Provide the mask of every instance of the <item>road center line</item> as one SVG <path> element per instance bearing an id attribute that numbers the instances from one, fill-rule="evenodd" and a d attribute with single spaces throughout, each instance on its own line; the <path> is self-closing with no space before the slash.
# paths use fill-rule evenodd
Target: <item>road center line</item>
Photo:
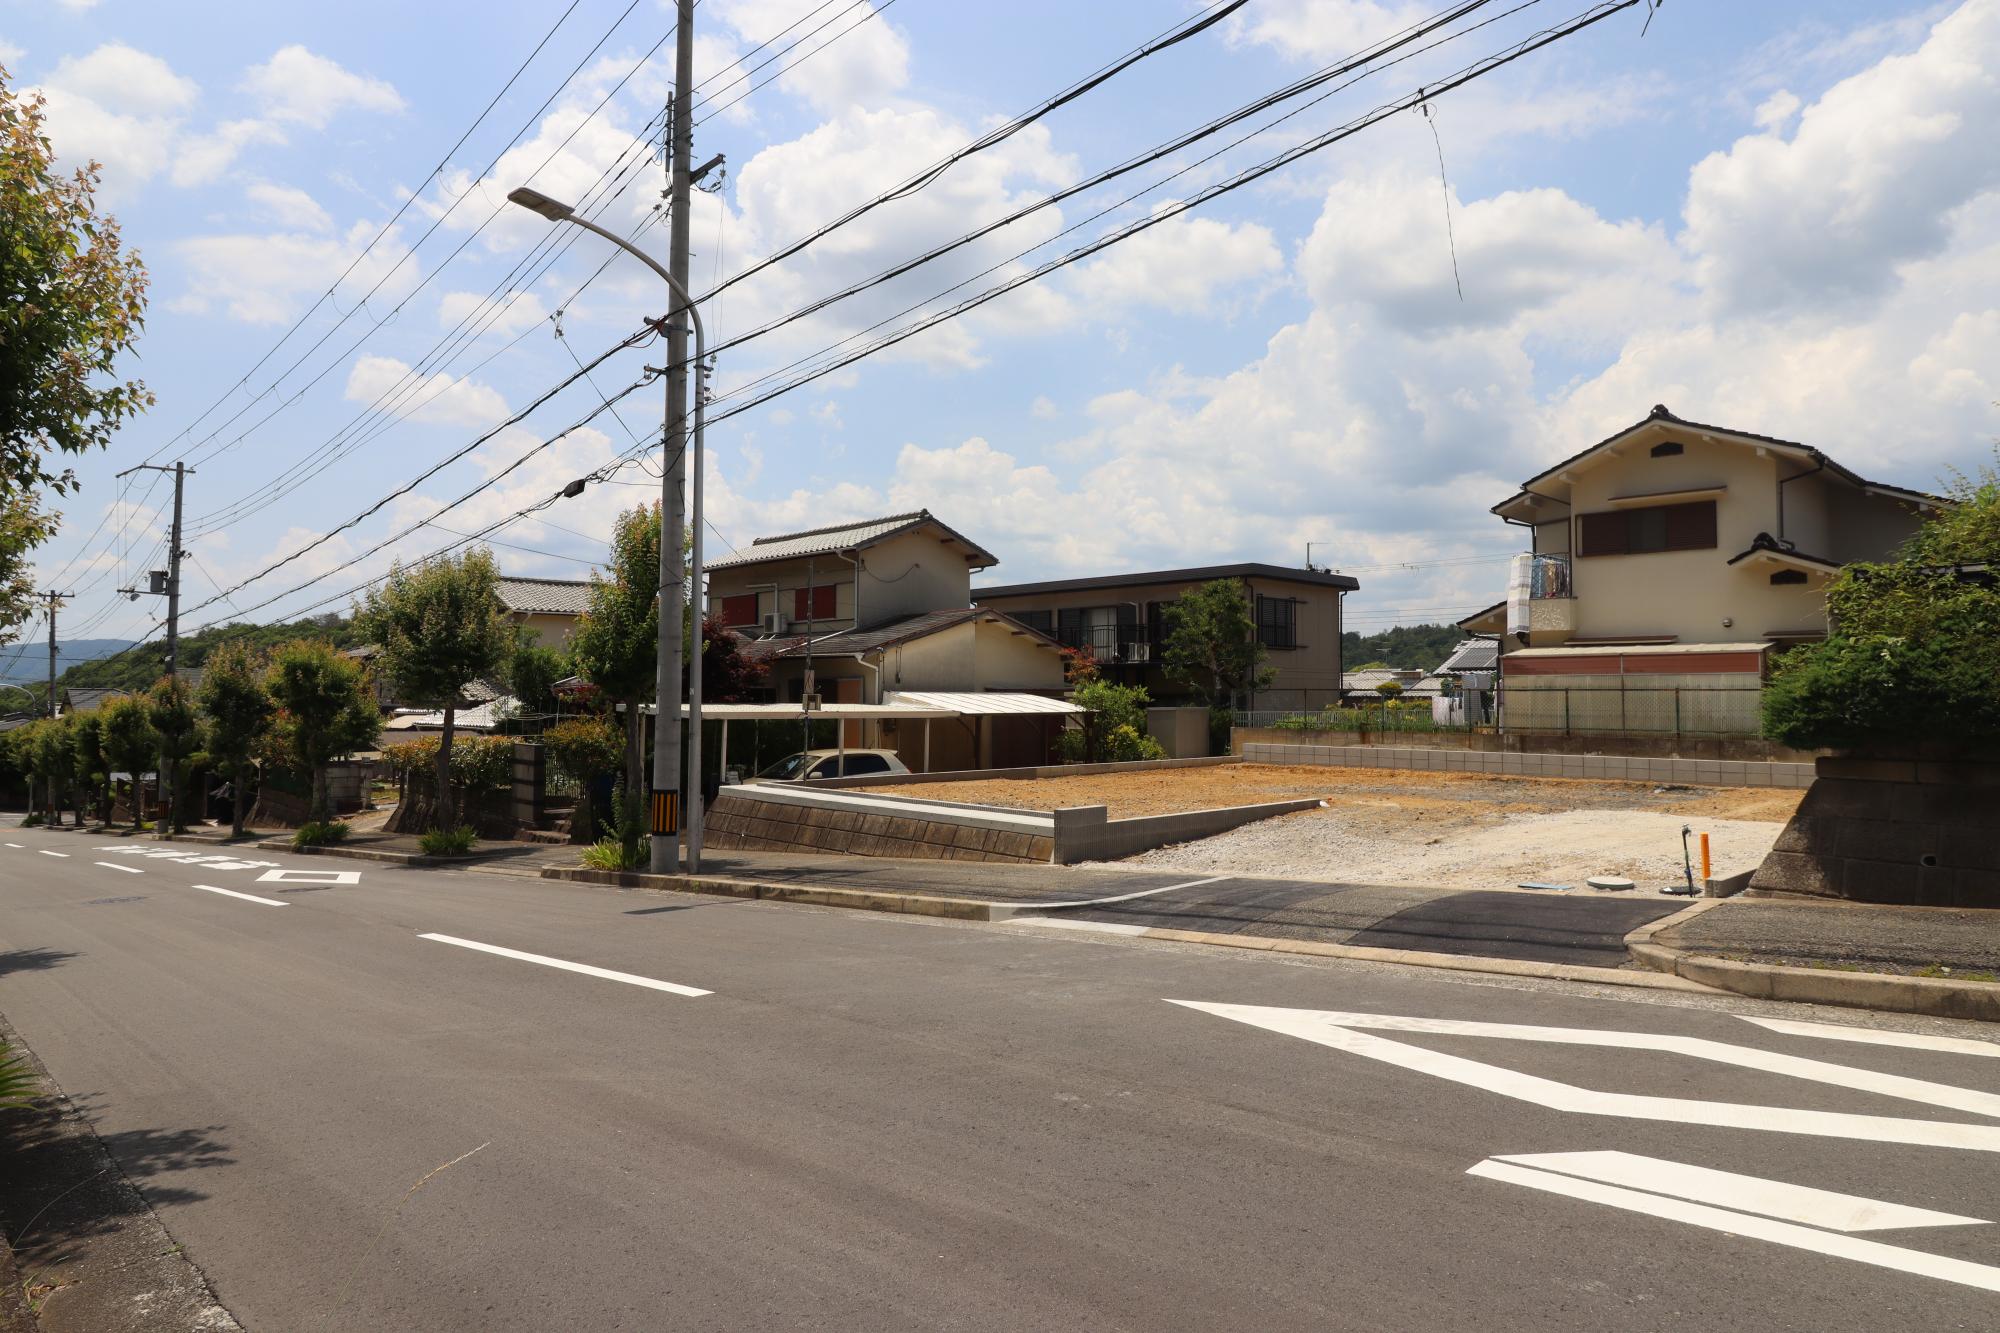
<path id="1" fill-rule="evenodd" d="M 114 863 L 98 861 L 93 864 L 125 873 L 141 874 L 145 872 L 137 868 Z"/>
<path id="2" fill-rule="evenodd" d="M 1787 1035 L 1895 1046 L 1914 1049 L 2000 1058 L 2000 1044 L 1977 1039 L 1937 1036 L 1738 1014 L 1739 1019 Z"/>
<path id="3" fill-rule="evenodd" d="M 25 849 L 24 845 L 7 842 L 5 846 L 16 849 Z"/>
<path id="4" fill-rule="evenodd" d="M 40 854 L 48 856 L 67 859 L 70 854 L 44 849 L 37 849 Z"/>
<path id="5" fill-rule="evenodd" d="M 287 907 L 292 905 L 286 902 L 214 886 L 195 884 L 192 888 L 264 905 L 279 907 Z"/>
<path id="6" fill-rule="evenodd" d="M 2000 1293 L 2000 1268 L 1899 1247 L 1694 1203 L 1559 1175 L 1489 1158 L 1469 1169 L 1467 1173 L 1708 1229 Z"/>
<path id="7" fill-rule="evenodd" d="M 710 995 L 710 991 L 631 974 L 436 933 L 421 933 L 420 938 L 504 957 L 690 997 Z"/>

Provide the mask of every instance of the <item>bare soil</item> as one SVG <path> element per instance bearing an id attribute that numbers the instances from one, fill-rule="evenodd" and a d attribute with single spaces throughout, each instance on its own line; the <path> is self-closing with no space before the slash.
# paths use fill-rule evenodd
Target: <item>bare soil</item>
<path id="1" fill-rule="evenodd" d="M 1589 876 L 1614 875 L 1632 879 L 1647 893 L 1683 879 L 1682 826 L 1711 834 L 1712 874 L 1723 877 L 1758 865 L 1803 795 L 1791 789 L 1717 788 L 1372 769 L 1239 765 L 1036 780 L 914 784 L 882 789 L 892 794 L 1044 810 L 1060 806 L 1105 804 L 1112 819 L 1310 797 L 1327 807 L 1251 824 L 1224 834 L 1142 854 L 1122 864 L 1195 871 L 1271 875 L 1352 883 L 1448 885 L 1469 888 L 1508 888 L 1529 880 L 1573 885 L 1579 891 Z M 1701 874 L 1697 841 L 1691 838 L 1696 878 Z"/>
<path id="2" fill-rule="evenodd" d="M 1675 815 L 1783 822 L 1791 817 L 1803 792 L 1788 789 L 1663 787 L 1645 783 L 1509 777 L 1481 774 L 1244 764 L 1204 768 L 1160 770 L 1041 779 L 906 784 L 876 789 L 888 794 L 1037 810 L 1103 804 L 1114 819 L 1305 798 L 1323 799 L 1333 806 L 1414 814 L 1427 811 L 1458 812 L 1474 807 L 1496 813 L 1558 812 L 1585 809 L 1632 809 Z"/>

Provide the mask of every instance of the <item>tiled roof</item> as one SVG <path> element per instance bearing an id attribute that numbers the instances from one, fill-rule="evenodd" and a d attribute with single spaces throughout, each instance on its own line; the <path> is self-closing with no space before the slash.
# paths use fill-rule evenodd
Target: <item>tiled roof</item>
<path id="1" fill-rule="evenodd" d="M 1059 652 L 1059 645 L 1051 638 L 1003 614 L 984 607 L 966 607 L 918 614 L 866 628 L 838 632 L 812 640 L 809 651 L 815 656 L 841 656 L 870 653 L 974 621 L 987 621 L 1002 624 Z M 753 662 L 807 656 L 807 640 L 801 635 L 742 641 L 742 649 Z"/>
<path id="2" fill-rule="evenodd" d="M 1160 584 L 1201 584 L 1229 578 L 1314 585 L 1348 591 L 1358 590 L 1358 580 L 1349 575 L 1318 570 L 1299 569 L 1257 562 L 1242 562 L 1230 564 L 1063 579 L 973 589 L 974 600 Z"/>
<path id="3" fill-rule="evenodd" d="M 963 547 L 972 568 L 986 568 L 998 563 L 997 558 L 931 515 L 927 509 L 788 534 L 758 538 L 734 556 L 706 561 L 706 569 L 715 570 L 822 555 L 861 548 L 921 526 L 935 527 L 951 541 Z"/>
<path id="4" fill-rule="evenodd" d="M 504 607 L 510 612 L 518 614 L 540 614 L 581 615 L 588 607 L 589 581 L 526 577 L 504 576 L 496 582 L 496 591 Z"/>

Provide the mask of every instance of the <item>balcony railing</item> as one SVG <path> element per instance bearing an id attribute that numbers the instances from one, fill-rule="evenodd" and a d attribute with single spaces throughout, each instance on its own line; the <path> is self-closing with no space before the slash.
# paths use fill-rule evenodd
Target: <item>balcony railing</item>
<path id="1" fill-rule="evenodd" d="M 1059 627 L 1055 637 L 1066 647 L 1088 649 L 1097 661 L 1104 664 L 1141 664 L 1156 660 L 1157 654 L 1148 637 L 1146 626 L 1135 623 Z"/>
<path id="2" fill-rule="evenodd" d="M 1576 627 L 1575 604 L 1569 557 L 1565 554 L 1523 554 L 1514 556 L 1511 562 L 1507 603 L 1507 629 L 1510 634 L 1535 633 L 1573 633 Z"/>

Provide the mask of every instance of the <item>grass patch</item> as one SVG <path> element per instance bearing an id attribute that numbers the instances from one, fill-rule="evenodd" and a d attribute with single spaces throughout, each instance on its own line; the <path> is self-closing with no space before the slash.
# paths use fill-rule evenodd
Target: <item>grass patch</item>
<path id="1" fill-rule="evenodd" d="M 420 835 L 419 846 L 425 855 L 463 855 L 471 849 L 475 840 L 474 830 L 470 826 L 461 825 L 451 829 L 432 829 Z"/>
<path id="2" fill-rule="evenodd" d="M 583 864 L 588 868 L 613 871 L 636 870 L 647 864 L 650 858 L 650 848 L 643 842 L 633 847 L 629 855 L 623 843 L 614 838 L 606 838 L 585 849 L 582 855 Z"/>
<path id="3" fill-rule="evenodd" d="M 335 820 L 323 822 L 309 822 L 295 831 L 290 844 L 295 850 L 306 847 L 334 845 L 345 841 L 350 832 L 350 826 L 344 821 Z"/>

